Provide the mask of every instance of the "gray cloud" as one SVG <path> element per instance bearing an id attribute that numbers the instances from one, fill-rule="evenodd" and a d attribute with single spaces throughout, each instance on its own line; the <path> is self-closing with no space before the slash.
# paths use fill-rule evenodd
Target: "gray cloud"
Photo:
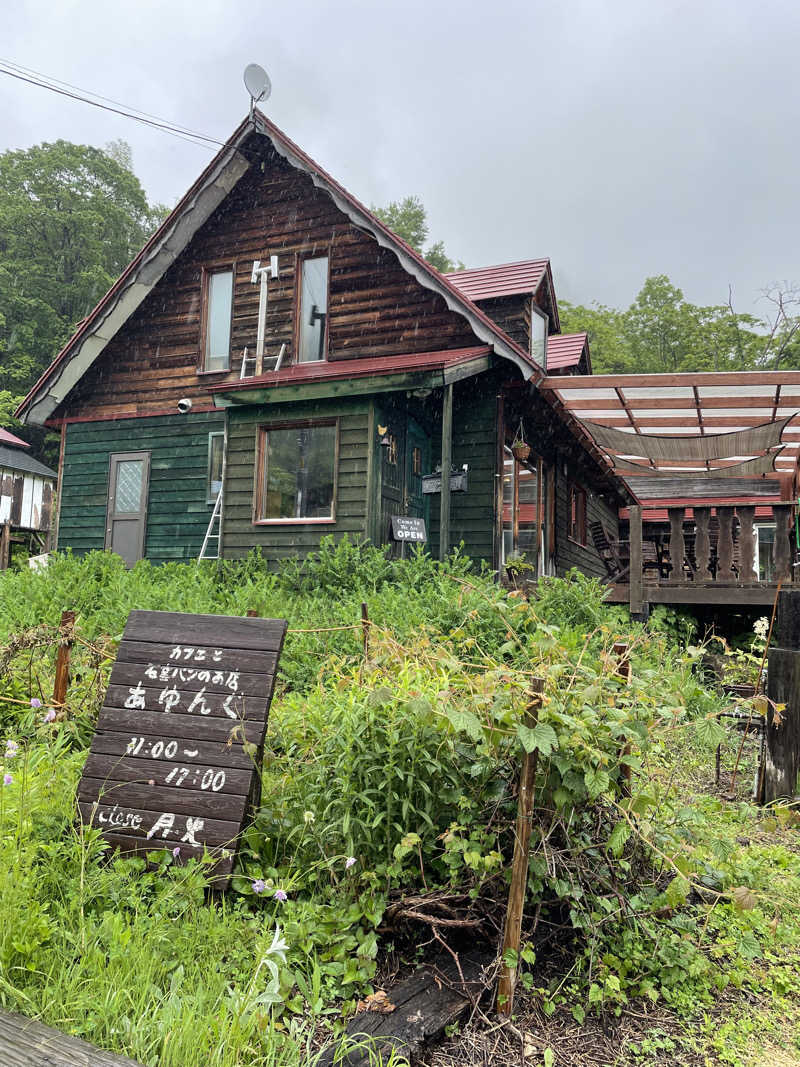
<path id="1" fill-rule="evenodd" d="M 631 0 L 485 3 L 439 0 L 264 4 L 210 0 L 182 3 L 29 2 L 4 14 L 3 56 L 223 139 L 248 108 L 240 72 L 253 60 L 269 69 L 274 87 L 267 113 L 361 199 L 380 203 L 415 192 L 427 205 L 433 237 L 443 239 L 450 254 L 473 265 L 550 255 L 560 294 L 571 299 L 627 305 L 648 273 L 665 272 L 696 302 L 720 302 L 732 282 L 739 310 L 756 310 L 759 288 L 779 278 L 800 278 L 794 250 L 800 245 L 800 219 L 794 202 L 800 152 L 795 144 L 800 102 L 795 76 L 800 6 L 774 0 L 756 6 L 711 0 L 691 3 Z M 131 142 L 137 172 L 152 198 L 173 204 L 203 167 L 210 153 L 133 123 L 0 76 L 0 148 L 17 148 L 59 137 L 101 145 L 120 136 Z"/>

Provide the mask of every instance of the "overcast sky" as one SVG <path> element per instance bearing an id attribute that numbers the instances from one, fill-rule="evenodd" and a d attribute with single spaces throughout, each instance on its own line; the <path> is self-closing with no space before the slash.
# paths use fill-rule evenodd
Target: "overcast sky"
<path id="1" fill-rule="evenodd" d="M 800 215 L 796 198 L 800 165 L 799 4 L 788 0 L 605 0 L 456 0 L 290 0 L 280 3 L 234 0 L 135 0 L 22 0 L 4 5 L 1 57 L 224 140 L 249 106 L 241 71 L 254 60 L 269 70 L 274 90 L 264 110 L 283 130 L 363 201 L 381 204 L 414 192 L 428 208 L 432 239 L 442 238 L 449 254 L 471 266 L 550 256 L 561 298 L 626 306 L 649 274 L 666 273 L 694 303 L 724 302 L 732 283 L 737 310 L 759 313 L 759 289 L 779 279 L 799 281 Z M 204 167 L 212 152 L 0 75 L 0 151 L 60 138 L 99 145 L 121 137 L 133 146 L 134 167 L 151 198 L 172 205 Z"/>

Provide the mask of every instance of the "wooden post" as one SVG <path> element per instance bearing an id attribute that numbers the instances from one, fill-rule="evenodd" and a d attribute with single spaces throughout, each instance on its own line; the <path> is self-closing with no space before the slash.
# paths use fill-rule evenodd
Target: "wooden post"
<path id="1" fill-rule="evenodd" d="M 529 849 L 534 799 L 534 790 L 538 753 L 523 753 L 519 785 L 518 802 L 512 870 L 502 952 L 512 951 L 520 954 L 521 931 L 528 874 Z M 497 994 L 497 1010 L 500 1015 L 510 1017 L 513 1007 L 514 992 L 518 970 L 518 966 L 508 967 L 502 959 Z M 530 687 L 530 700 L 525 711 L 525 725 L 532 729 L 536 725 L 545 681 L 540 678 L 533 678 Z"/>
<path id="2" fill-rule="evenodd" d="M 706 583 L 711 581 L 712 575 L 709 567 L 710 555 L 710 543 L 709 528 L 711 509 L 707 507 L 694 507 L 694 513 L 696 533 L 695 550 L 695 555 L 697 567 L 697 577 L 698 581 Z"/>
<path id="3" fill-rule="evenodd" d="M 10 522 L 5 522 L 0 529 L 0 571 L 8 569 L 10 563 L 11 529 Z"/>
<path id="4" fill-rule="evenodd" d="M 792 559 L 792 550 L 790 536 L 790 523 L 792 515 L 792 504 L 773 504 L 772 508 L 776 526 L 773 550 L 774 556 L 775 581 L 789 582 L 793 580 L 791 563 Z"/>
<path id="5" fill-rule="evenodd" d="M 629 653 L 629 645 L 625 642 L 616 642 L 613 647 L 613 654 L 618 658 L 616 674 L 630 685 L 631 671 Z M 621 792 L 623 796 L 631 796 L 631 789 L 632 771 L 630 765 L 621 762 Z M 620 752 L 620 757 L 631 755 L 631 747 L 630 742 L 625 742 Z"/>
<path id="6" fill-rule="evenodd" d="M 683 530 L 684 514 L 684 507 L 668 508 L 670 527 L 669 551 L 671 566 L 669 580 L 673 582 L 680 582 L 684 580 L 684 567 L 685 547 Z"/>
<path id="7" fill-rule="evenodd" d="M 767 689 L 768 702 L 766 718 L 765 763 L 763 790 L 764 802 L 769 803 L 781 798 L 794 796 L 800 767 L 800 589 L 790 588 L 779 591 L 771 645 L 768 652 Z M 785 704 L 784 709 L 777 713 L 774 709 L 774 704 Z"/>
<path id="8" fill-rule="evenodd" d="M 735 579 L 733 568 L 733 521 L 734 513 L 733 508 L 722 506 L 717 508 L 719 527 L 717 557 L 717 581 L 729 582 Z"/>
<path id="9" fill-rule="evenodd" d="M 642 506 L 633 504 L 629 509 L 629 531 L 630 553 L 629 588 L 629 604 L 631 614 L 641 614 L 643 607 L 643 557 L 642 534 Z"/>
<path id="10" fill-rule="evenodd" d="M 739 544 L 739 579 L 743 582 L 754 582 L 758 578 L 755 568 L 755 535 L 753 526 L 755 514 L 755 506 L 738 506 L 737 513 L 741 524 Z"/>
<path id="11" fill-rule="evenodd" d="M 67 690 L 69 682 L 69 674 L 72 640 L 75 618 L 75 611 L 68 610 L 61 613 L 60 634 L 61 640 L 57 652 L 55 670 L 55 678 L 53 696 L 53 705 L 57 708 L 63 706 L 66 701 Z"/>
<path id="12" fill-rule="evenodd" d="M 368 607 L 366 602 L 362 602 L 361 607 L 362 632 L 363 638 L 363 649 L 364 659 L 367 660 L 369 651 L 369 626 Z"/>
<path id="13" fill-rule="evenodd" d="M 452 425 L 453 403 L 453 386 L 451 382 L 444 387 L 442 414 L 441 467 L 440 522 L 440 537 L 439 556 L 440 560 L 445 560 L 449 552 L 450 534 L 450 472 L 452 464 Z"/>

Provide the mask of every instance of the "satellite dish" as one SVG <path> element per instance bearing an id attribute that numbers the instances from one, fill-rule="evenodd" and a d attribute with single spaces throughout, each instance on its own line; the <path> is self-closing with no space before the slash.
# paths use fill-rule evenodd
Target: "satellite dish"
<path id="1" fill-rule="evenodd" d="M 268 98 L 271 92 L 271 82 L 269 77 L 265 70 L 259 65 L 254 63 L 249 65 L 245 68 L 243 77 L 245 86 L 251 98 L 253 104 L 259 102 Z"/>

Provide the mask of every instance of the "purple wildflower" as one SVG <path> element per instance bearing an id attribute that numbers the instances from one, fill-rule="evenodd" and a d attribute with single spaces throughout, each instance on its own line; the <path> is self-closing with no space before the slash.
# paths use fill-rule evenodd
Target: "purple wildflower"
<path id="1" fill-rule="evenodd" d="M 33 708 L 38 708 L 42 706 L 42 701 L 38 698 L 35 697 L 30 699 L 30 706 Z"/>
<path id="2" fill-rule="evenodd" d="M 5 773 L 3 780 L 5 786 L 11 785 L 13 781 L 13 776 L 9 773 Z"/>
<path id="3" fill-rule="evenodd" d="M 254 893 L 259 894 L 263 893 L 266 887 L 264 880 L 260 879 L 256 879 L 252 884 L 252 889 Z"/>
<path id="4" fill-rule="evenodd" d="M 180 855 L 181 850 L 179 846 L 175 846 L 177 847 L 173 848 L 172 853 L 173 857 L 177 859 Z"/>
<path id="5" fill-rule="evenodd" d="M 53 722 L 56 717 L 56 712 L 54 708 L 49 708 L 43 717 L 43 722 L 48 723 Z"/>
<path id="6" fill-rule="evenodd" d="M 278 889 L 274 892 L 273 897 L 274 899 L 280 902 L 285 902 L 288 898 L 286 892 L 281 889 Z"/>
<path id="7" fill-rule="evenodd" d="M 357 862 L 355 857 L 351 856 L 346 859 L 345 866 L 345 870 L 349 870 Z"/>
<path id="8" fill-rule="evenodd" d="M 5 758 L 10 759 L 15 757 L 18 753 L 18 743 L 11 739 L 5 741 Z"/>

